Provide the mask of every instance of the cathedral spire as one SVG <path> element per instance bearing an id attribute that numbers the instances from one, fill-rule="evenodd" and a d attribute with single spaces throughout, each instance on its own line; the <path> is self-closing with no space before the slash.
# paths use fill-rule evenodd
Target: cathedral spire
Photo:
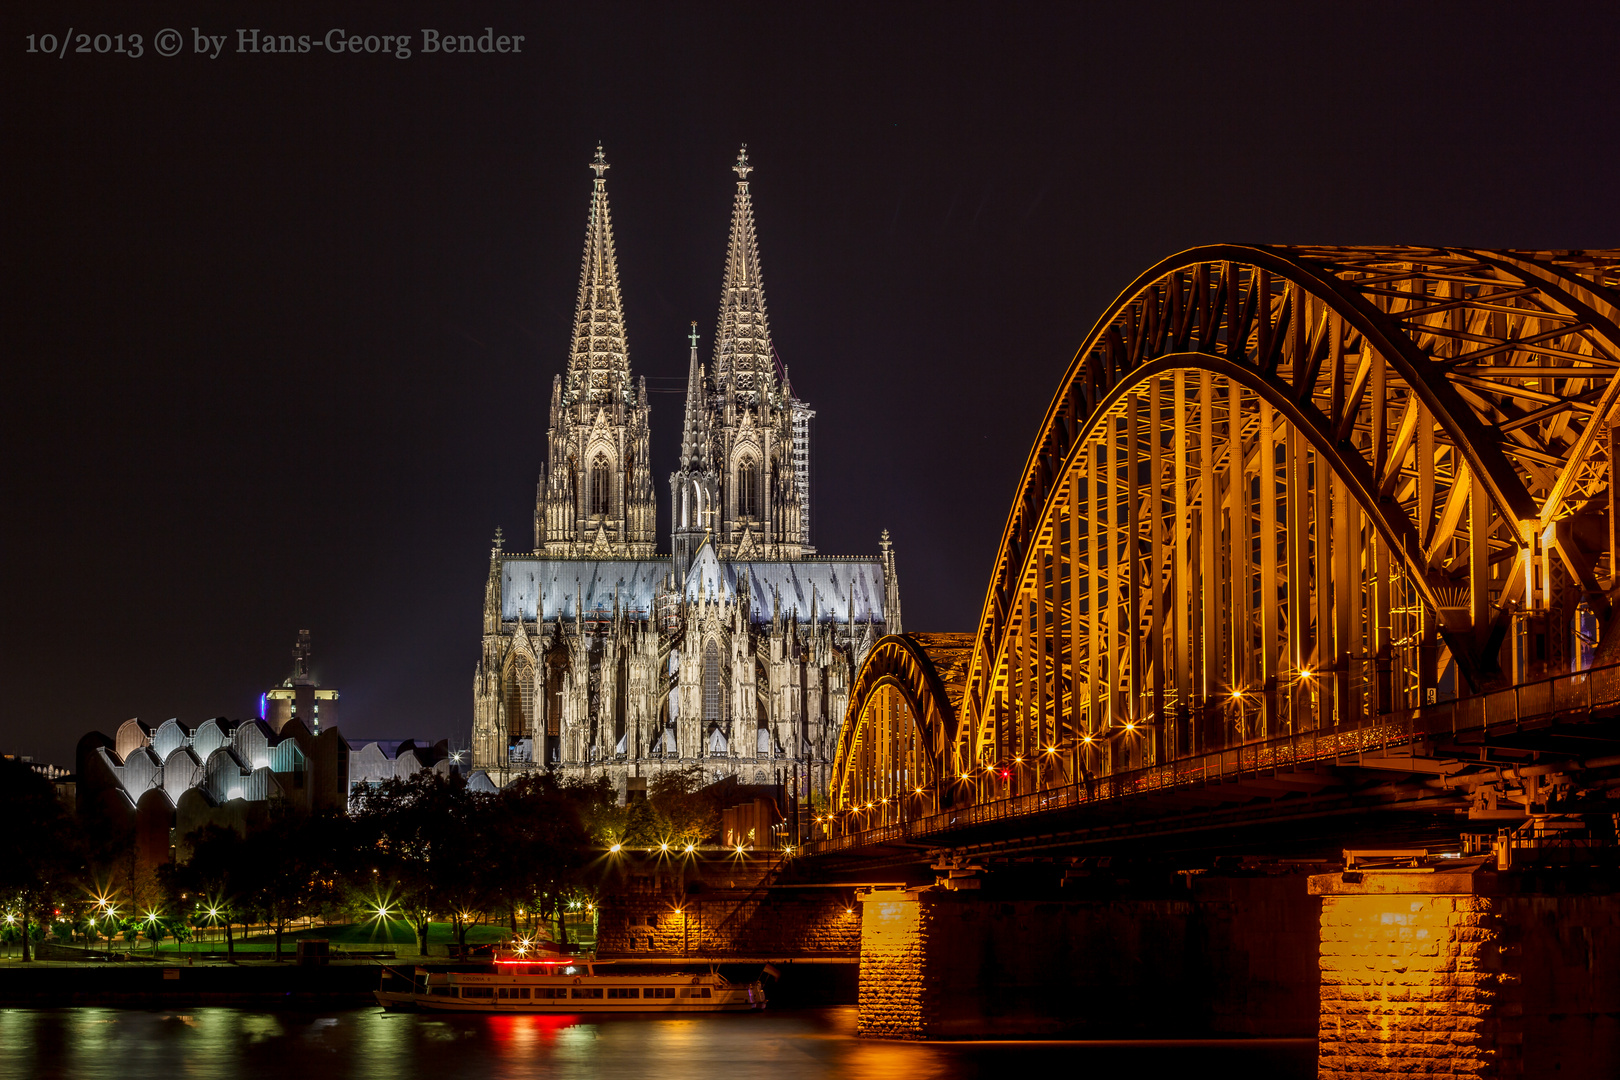
<path id="1" fill-rule="evenodd" d="M 688 385 L 683 430 L 680 465 L 682 470 L 704 467 L 706 455 L 704 451 L 704 432 L 706 413 L 703 382 L 704 378 L 703 368 L 698 359 L 698 342 L 697 323 L 692 321 L 689 336 L 690 348 Z"/>
<path id="2" fill-rule="evenodd" d="M 744 143 L 733 168 L 738 176 L 723 283 L 714 362 L 716 385 L 729 384 L 741 391 L 764 391 L 775 387 L 775 365 L 767 318 L 760 261 L 754 222 L 748 176 L 753 170 Z"/>
<path id="3" fill-rule="evenodd" d="M 567 398 L 570 403 L 584 397 L 605 403 L 613 399 L 616 393 L 629 394 L 630 384 L 625 326 L 605 179 L 609 165 L 600 144 L 589 167 L 595 174 L 567 374 Z"/>

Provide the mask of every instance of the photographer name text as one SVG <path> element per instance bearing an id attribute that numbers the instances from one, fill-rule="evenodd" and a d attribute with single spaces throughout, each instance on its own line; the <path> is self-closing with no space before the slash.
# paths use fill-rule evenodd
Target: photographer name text
<path id="1" fill-rule="evenodd" d="M 425 28 L 416 33 L 368 34 L 335 27 L 322 34 L 281 34 L 248 27 L 216 34 L 193 26 L 188 34 L 168 27 L 151 34 L 123 32 L 115 33 L 87 32 L 70 27 L 63 35 L 50 32 L 24 35 L 26 53 L 51 55 L 61 59 L 80 54 L 117 55 L 135 59 L 151 54 L 170 58 L 184 53 L 216 60 L 223 55 L 279 55 L 321 52 L 337 55 L 383 55 L 402 60 L 418 55 L 521 54 L 526 35 L 497 33 L 493 27 L 484 27 L 480 33 L 457 33 Z"/>

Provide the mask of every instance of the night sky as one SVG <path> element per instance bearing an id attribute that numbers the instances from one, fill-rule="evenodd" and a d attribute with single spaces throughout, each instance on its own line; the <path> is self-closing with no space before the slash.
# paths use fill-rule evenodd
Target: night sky
<path id="1" fill-rule="evenodd" d="M 468 737 L 489 542 L 496 526 L 527 549 L 553 379 L 568 352 L 595 143 L 605 144 L 633 373 L 661 391 L 683 385 L 689 320 L 711 349 L 739 142 L 747 142 L 773 338 L 798 390 L 818 411 L 813 444 L 813 540 L 825 554 L 875 553 L 880 529 L 893 532 L 908 629 L 972 630 L 1026 451 L 1065 367 L 1103 307 L 1150 263 L 1194 244 L 1225 241 L 1583 247 L 1616 245 L 1620 21 L 1615 4 L 953 5 L 670 4 L 265 6 L 10 4 L 3 25 L 5 234 L 0 477 L 0 749 L 69 764 L 78 736 L 125 720 L 251 715 L 259 693 L 287 675 L 295 632 L 313 631 L 317 676 L 343 691 L 342 730 L 353 737 Z M 279 34 L 411 34 L 412 55 L 240 54 L 237 29 Z M 676 392 L 651 397 L 663 548 L 683 398 Z M 28 35 L 142 33 L 145 56 L 28 53 Z M 484 33 L 526 36 L 518 55 L 422 54 L 422 32 Z M 217 59 L 194 54 L 194 29 L 228 38 Z M 181 55 L 158 56 L 155 34 L 180 30 Z"/>

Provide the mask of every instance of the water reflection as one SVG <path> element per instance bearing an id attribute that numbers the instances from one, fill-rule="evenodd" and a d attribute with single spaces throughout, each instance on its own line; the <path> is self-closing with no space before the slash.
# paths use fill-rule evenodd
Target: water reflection
<path id="1" fill-rule="evenodd" d="M 692 1017 L 592 1019 L 517 1015 L 476 1017 L 388 1014 L 372 1009 L 318 1015 L 215 1008 L 148 1012 L 88 1008 L 72 1010 L 0 1010 L 0 1080 L 70 1077 L 80 1080 L 171 1080 L 175 1078 L 372 1078 L 442 1080 L 465 1076 L 501 1080 L 543 1076 L 723 1080 L 836 1078 L 854 1080 L 1004 1077 L 1011 1071 L 1049 1070 L 1242 1071 L 1250 1077 L 1307 1078 L 1315 1074 L 1315 1047 L 1311 1042 L 914 1044 L 853 1039 L 854 1009 Z"/>

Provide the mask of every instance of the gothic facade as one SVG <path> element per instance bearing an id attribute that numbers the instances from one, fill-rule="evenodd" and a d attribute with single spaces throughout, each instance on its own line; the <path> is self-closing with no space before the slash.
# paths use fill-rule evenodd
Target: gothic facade
<path id="1" fill-rule="evenodd" d="M 562 556 L 627 554 L 638 559 L 655 553 L 656 509 L 649 458 L 648 410 L 645 380 L 632 387 L 620 291 L 604 175 L 608 167 L 600 148 L 592 167 L 595 177 L 572 341 L 566 374 L 553 378 L 547 464 L 538 484 L 535 514 L 535 550 Z"/>
<path id="2" fill-rule="evenodd" d="M 894 552 L 885 531 L 876 557 L 819 556 L 809 534 L 809 405 L 797 398 L 773 347 L 768 325 L 745 147 L 733 169 L 738 176 L 711 364 L 701 365 L 693 323 L 679 470 L 671 476 L 672 526 L 670 554 L 656 554 L 656 508 L 648 456 L 648 408 L 644 381 L 632 382 L 605 181 L 606 162 L 599 147 L 568 369 L 553 382 L 548 454 L 537 492 L 533 552 L 509 552 L 497 531 L 484 596 L 482 648 L 474 679 L 473 765 L 501 784 L 531 769 L 553 769 L 576 776 L 607 775 L 622 793 L 667 769 L 701 765 L 709 778 L 789 785 L 802 799 L 825 790 L 853 675 L 873 641 L 901 628 Z"/>

